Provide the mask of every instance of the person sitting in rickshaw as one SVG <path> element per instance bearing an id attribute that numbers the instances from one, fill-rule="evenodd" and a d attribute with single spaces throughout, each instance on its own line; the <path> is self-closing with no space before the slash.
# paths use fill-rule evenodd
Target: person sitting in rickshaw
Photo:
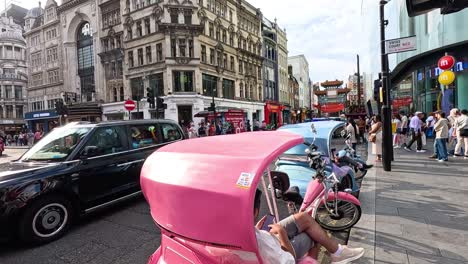
<path id="1" fill-rule="evenodd" d="M 268 232 L 261 229 L 266 218 L 264 216 L 256 225 L 256 235 L 260 254 L 263 260 L 268 263 L 294 264 L 298 260 L 307 255 L 317 260 L 320 245 L 324 246 L 331 255 L 332 264 L 346 264 L 363 256 L 364 252 L 364 248 L 351 248 L 340 244 L 330 237 L 311 216 L 306 213 L 299 213 L 290 216 L 275 224 L 269 225 L 270 231 Z M 257 189 L 255 197 L 254 208 L 254 216 L 256 220 L 259 215 L 262 192 Z"/>

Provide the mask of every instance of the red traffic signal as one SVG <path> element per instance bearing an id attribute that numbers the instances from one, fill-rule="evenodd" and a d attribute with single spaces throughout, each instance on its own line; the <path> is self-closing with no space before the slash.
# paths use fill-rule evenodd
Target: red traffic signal
<path id="1" fill-rule="evenodd" d="M 438 62 L 438 67 L 442 70 L 448 70 L 452 68 L 455 64 L 455 58 L 452 56 L 445 55 L 447 56 L 443 56 Z"/>
<path id="2" fill-rule="evenodd" d="M 427 13 L 435 9 L 441 9 L 441 14 L 448 14 L 460 11 L 468 6 L 468 0 L 406 0 L 406 5 L 409 17 L 413 17 Z"/>

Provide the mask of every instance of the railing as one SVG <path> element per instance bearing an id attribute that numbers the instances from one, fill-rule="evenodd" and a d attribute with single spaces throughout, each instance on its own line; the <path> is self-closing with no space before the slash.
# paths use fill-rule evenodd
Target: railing
<path id="1" fill-rule="evenodd" d="M 0 74 L 0 79 L 7 79 L 22 80 L 27 81 L 27 78 L 25 76 L 18 74 L 11 74 L 8 73 L 4 74 Z"/>

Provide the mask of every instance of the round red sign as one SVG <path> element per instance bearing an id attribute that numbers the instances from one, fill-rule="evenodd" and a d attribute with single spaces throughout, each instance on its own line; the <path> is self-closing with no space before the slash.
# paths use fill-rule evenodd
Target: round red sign
<path id="1" fill-rule="evenodd" d="M 455 64 L 455 58 L 452 56 L 450 56 L 446 55 L 448 56 L 443 56 L 438 62 L 438 67 L 442 70 L 448 70 L 452 68 Z"/>
<path id="2" fill-rule="evenodd" d="M 135 109 L 136 107 L 136 105 L 134 101 L 132 100 L 127 100 L 126 102 L 125 100 L 124 106 L 127 111 L 131 111 Z"/>

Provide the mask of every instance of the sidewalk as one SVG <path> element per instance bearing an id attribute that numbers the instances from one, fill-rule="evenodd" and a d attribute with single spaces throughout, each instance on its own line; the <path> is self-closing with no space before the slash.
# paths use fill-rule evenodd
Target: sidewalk
<path id="1" fill-rule="evenodd" d="M 361 190 L 360 199 L 362 203 L 363 215 L 360 222 L 352 229 L 348 245 L 361 246 L 366 248 L 366 253 L 363 258 L 355 263 L 445 263 L 468 263 L 468 160 L 452 158 L 446 163 L 441 163 L 427 158 L 432 152 L 422 153 L 408 152 L 398 149 L 395 153 L 395 160 L 392 164 L 392 172 L 384 172 L 380 165 L 365 177 Z M 371 155 L 369 160 L 375 160 Z M 432 145 L 426 147 L 432 149 Z"/>

